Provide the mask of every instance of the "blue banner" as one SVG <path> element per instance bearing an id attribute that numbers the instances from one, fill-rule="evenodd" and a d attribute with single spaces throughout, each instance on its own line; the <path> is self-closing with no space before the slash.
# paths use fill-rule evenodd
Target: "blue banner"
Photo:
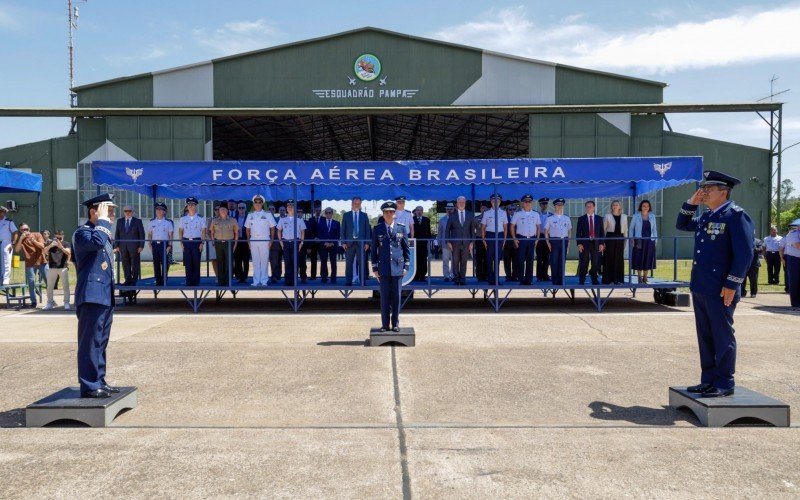
<path id="1" fill-rule="evenodd" d="M 483 198 L 500 188 L 511 194 L 535 193 L 542 196 L 571 191 L 580 196 L 600 192 L 597 196 L 625 196 L 697 181 L 702 177 L 702 157 L 647 157 L 643 158 L 523 159 L 417 161 L 358 161 L 346 162 L 312 161 L 293 162 L 279 161 L 197 161 L 97 161 L 92 164 L 93 182 L 161 197 L 240 198 L 246 193 L 259 192 L 271 199 L 299 198 L 304 199 L 347 199 L 356 194 L 378 199 L 403 194 L 416 199 L 447 199 L 452 194 L 475 190 L 478 197 Z"/>

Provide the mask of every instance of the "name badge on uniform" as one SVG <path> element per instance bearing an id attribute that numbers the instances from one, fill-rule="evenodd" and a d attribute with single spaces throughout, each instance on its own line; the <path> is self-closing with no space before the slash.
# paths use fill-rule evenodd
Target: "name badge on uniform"
<path id="1" fill-rule="evenodd" d="M 104 271 L 109 267 L 107 262 L 103 261 L 105 262 L 102 262 L 101 266 L 100 266 L 103 271 Z"/>

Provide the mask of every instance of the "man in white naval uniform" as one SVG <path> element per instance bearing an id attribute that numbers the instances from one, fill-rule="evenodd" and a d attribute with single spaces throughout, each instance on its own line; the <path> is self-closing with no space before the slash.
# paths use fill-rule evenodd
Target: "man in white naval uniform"
<path id="1" fill-rule="evenodd" d="M 245 226 L 248 240 L 250 240 L 250 249 L 253 265 L 253 282 L 251 286 L 266 286 L 268 283 L 268 273 L 270 240 L 273 239 L 274 228 L 276 227 L 276 222 L 273 215 L 263 210 L 264 198 L 260 195 L 256 195 L 252 198 L 254 210 L 246 217 Z"/>

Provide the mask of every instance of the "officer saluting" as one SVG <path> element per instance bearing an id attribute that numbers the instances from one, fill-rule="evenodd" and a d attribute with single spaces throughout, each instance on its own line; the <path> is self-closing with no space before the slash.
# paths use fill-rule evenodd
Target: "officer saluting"
<path id="1" fill-rule="evenodd" d="M 394 332 L 399 331 L 399 320 L 400 290 L 403 277 L 409 269 L 410 255 L 408 240 L 408 228 L 402 223 L 395 221 L 397 206 L 394 202 L 386 202 L 381 207 L 383 218 L 373 232 L 372 239 L 372 251 L 373 273 L 379 281 L 380 289 L 382 332 L 388 331 L 391 313 L 391 327 Z"/>
<path id="2" fill-rule="evenodd" d="M 719 172 L 706 171 L 700 189 L 684 204 L 678 216 L 676 226 L 680 230 L 695 232 L 695 251 L 690 286 L 694 308 L 702 371 L 700 384 L 686 388 L 689 392 L 702 394 L 702 397 L 723 397 L 733 394 L 736 353 L 736 343 L 733 326 L 733 314 L 740 295 L 740 288 L 752 260 L 753 252 L 753 224 L 749 216 L 729 199 L 732 188 L 741 182 L 737 179 Z M 710 208 L 698 218 L 693 218 L 701 202 Z"/>
<path id="3" fill-rule="evenodd" d="M 86 224 L 78 227 L 73 236 L 73 256 L 77 271 L 77 281 L 75 295 L 76 312 L 78 319 L 78 346 L 77 359 L 81 398 L 106 398 L 120 390 L 108 386 L 105 379 L 106 369 L 106 351 L 113 319 L 113 299 L 114 291 L 113 268 L 112 227 L 110 219 L 113 214 L 112 194 L 104 194 L 83 202 L 88 212 L 88 220 Z"/>

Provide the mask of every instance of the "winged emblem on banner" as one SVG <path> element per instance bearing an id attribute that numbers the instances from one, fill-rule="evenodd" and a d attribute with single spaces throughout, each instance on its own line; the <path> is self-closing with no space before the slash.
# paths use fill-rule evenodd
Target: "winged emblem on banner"
<path id="1" fill-rule="evenodd" d="M 672 166 L 672 162 L 668 162 L 664 163 L 654 163 L 653 167 L 655 171 L 659 173 L 662 178 L 664 177 L 666 173 Z"/>
<path id="2" fill-rule="evenodd" d="M 126 174 L 133 180 L 134 184 L 143 173 L 143 168 L 135 169 L 130 168 L 126 167 L 125 170 Z"/>

